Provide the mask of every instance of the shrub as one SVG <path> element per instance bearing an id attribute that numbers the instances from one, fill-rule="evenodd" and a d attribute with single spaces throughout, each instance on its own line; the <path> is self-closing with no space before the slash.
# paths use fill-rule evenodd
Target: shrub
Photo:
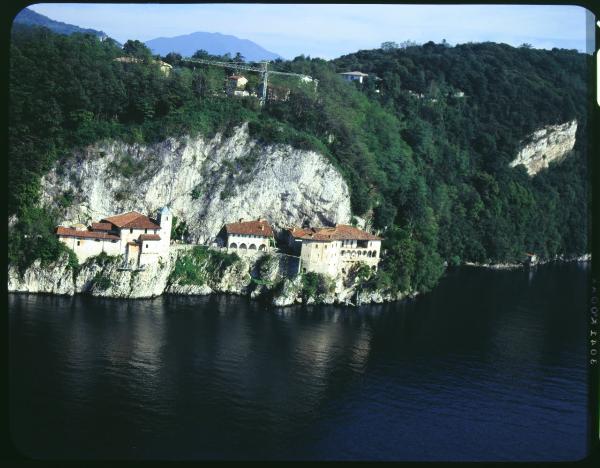
<path id="1" fill-rule="evenodd" d="M 181 221 L 175 216 L 173 216 L 171 231 L 171 238 L 179 240 L 184 239 L 190 235 L 188 227 L 185 221 Z"/>
<path id="2" fill-rule="evenodd" d="M 230 185 L 227 185 L 220 193 L 220 198 L 221 200 L 225 200 L 229 198 L 234 194 L 234 190 L 232 189 Z"/>
<path id="3" fill-rule="evenodd" d="M 191 197 L 194 201 L 195 200 L 201 197 L 202 193 L 200 186 L 196 186 L 191 192 Z"/>
<path id="4" fill-rule="evenodd" d="M 225 270 L 240 260 L 239 256 L 234 253 L 228 253 L 209 249 L 203 246 L 195 246 L 192 250 L 178 257 L 169 280 L 182 284 L 193 285 L 201 285 L 205 284 L 210 280 L 219 280 Z"/>
<path id="5" fill-rule="evenodd" d="M 121 190 L 119 190 L 115 193 L 115 197 L 114 195 L 116 201 L 121 201 L 125 200 L 129 198 L 131 194 L 132 193 L 125 189 Z"/>
<path id="6" fill-rule="evenodd" d="M 134 160 L 129 154 L 125 154 L 120 158 L 112 162 L 109 167 L 118 174 L 126 178 L 129 178 L 138 175 L 142 172 L 144 168 L 143 164 Z"/>
<path id="7" fill-rule="evenodd" d="M 57 201 L 58 205 L 64 208 L 66 208 L 70 207 L 73 203 L 74 199 L 74 194 L 72 190 L 67 190 L 59 197 Z"/>
<path id="8" fill-rule="evenodd" d="M 121 259 L 122 255 L 109 255 L 105 252 L 101 252 L 101 253 L 95 256 L 89 257 L 85 263 L 94 263 L 100 266 L 104 266 L 108 265 L 112 263 L 117 263 Z"/>
<path id="9" fill-rule="evenodd" d="M 71 249 L 65 246 L 64 247 L 68 255 L 67 266 L 72 269 L 75 270 L 79 268 L 79 261 L 77 256 L 75 252 Z"/>
<path id="10" fill-rule="evenodd" d="M 333 292 L 335 287 L 333 279 L 323 274 L 314 272 L 309 272 L 302 275 L 302 290 L 301 295 L 304 302 L 310 298 L 314 298 L 317 302 L 322 300 L 324 296 Z"/>
<path id="11" fill-rule="evenodd" d="M 103 276 L 101 272 L 98 272 L 95 276 L 93 280 L 93 283 L 97 288 L 101 290 L 105 290 L 109 288 L 112 284 L 112 283 L 111 279 L 105 276 Z"/>

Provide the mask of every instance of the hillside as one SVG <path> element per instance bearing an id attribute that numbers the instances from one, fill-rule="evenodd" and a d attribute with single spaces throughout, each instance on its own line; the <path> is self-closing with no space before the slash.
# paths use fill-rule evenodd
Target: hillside
<path id="1" fill-rule="evenodd" d="M 105 140 L 145 146 L 172 139 L 178 142 L 191 136 L 230 137 L 245 123 L 252 144 L 260 150 L 228 163 L 227 172 L 251 174 L 273 147 L 319 152 L 343 176 L 350 194 L 352 215 L 361 217 L 385 237 L 383 265 L 374 281 L 379 289 L 426 290 L 436 285 L 446 263 L 519 261 L 527 251 L 545 258 L 589 252 L 589 183 L 586 149 L 586 80 L 590 57 L 567 50 L 543 51 L 489 43 L 448 47 L 431 43 L 405 49 L 363 51 L 331 61 L 301 57 L 272 64 L 280 70 L 306 74 L 319 79 L 318 89 L 282 79 L 274 84 L 291 88 L 290 99 L 270 102 L 262 109 L 254 98 L 233 99 L 223 95 L 225 76 L 236 71 L 234 62 L 229 70 L 178 64 L 167 77 L 152 61 L 125 63 L 113 61 L 124 52 L 113 44 L 82 36 L 59 36 L 37 28 L 15 32 L 11 46 L 10 194 L 8 214 L 15 215 L 9 234 L 9 259 L 14 264 L 25 265 L 38 258 L 49 262 L 62 254 L 51 230 L 74 202 L 74 193 L 56 194 L 51 204 L 40 202 L 42 176 L 83 162 L 86 153 L 76 150 Z M 537 130 L 576 120 L 574 150 L 531 177 L 523 165 L 509 166 Z M 139 166 L 131 153 L 114 165 L 115 185 L 123 185 Z M 362 85 L 344 82 L 337 72 L 361 69 L 372 76 Z M 231 185 L 240 194 L 244 179 L 229 178 Z M 207 205 L 221 193 L 204 193 Z M 251 77 L 250 86 L 257 86 L 257 77 Z"/>
<path id="2" fill-rule="evenodd" d="M 28 8 L 25 8 L 18 13 L 14 20 L 14 24 L 46 27 L 52 31 L 59 34 L 69 35 L 74 33 L 91 34 L 101 38 L 105 38 L 108 37 L 106 33 L 88 28 L 83 28 L 73 25 L 53 20 Z"/>
<path id="3" fill-rule="evenodd" d="M 222 55 L 229 54 L 233 57 L 239 52 L 248 61 L 253 61 L 274 60 L 281 57 L 277 54 L 269 51 L 257 44 L 247 39 L 241 39 L 231 35 L 226 35 L 218 33 L 196 32 L 193 33 L 169 38 L 163 37 L 146 41 L 145 43 L 155 54 L 159 54 L 164 56 L 171 52 L 178 53 L 186 57 L 190 57 L 198 50 L 204 50 L 213 55 Z"/>

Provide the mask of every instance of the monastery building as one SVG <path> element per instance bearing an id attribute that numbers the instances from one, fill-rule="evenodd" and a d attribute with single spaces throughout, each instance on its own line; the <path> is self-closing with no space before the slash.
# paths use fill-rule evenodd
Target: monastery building
<path id="1" fill-rule="evenodd" d="M 87 228 L 80 224 L 68 227 L 60 226 L 55 230 L 60 241 L 64 243 L 75 252 L 81 264 L 88 258 L 104 252 L 109 255 L 124 255 L 126 265 L 138 267 L 157 262 L 160 258 L 168 256 L 169 252 L 172 217 L 170 210 L 166 207 L 161 209 L 156 220 L 135 211 L 101 219 L 100 222 L 92 222 L 91 226 Z"/>

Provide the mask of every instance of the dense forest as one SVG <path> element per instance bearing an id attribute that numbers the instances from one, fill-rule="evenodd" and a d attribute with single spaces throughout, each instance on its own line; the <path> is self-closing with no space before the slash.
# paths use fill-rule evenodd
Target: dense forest
<path id="1" fill-rule="evenodd" d="M 157 58 L 139 41 L 128 41 L 123 48 L 110 39 L 102 41 L 91 35 L 60 36 L 43 28 L 14 25 L 10 50 L 9 215 L 14 219 L 9 232 L 9 260 L 23 266 L 38 258 L 49 262 L 64 250 L 51 232 L 59 217 L 39 205 L 39 181 L 52 165 L 65 159 L 73 148 L 110 137 L 147 143 L 182 134 L 214 135 L 218 131 L 226 133 L 246 121 L 253 137 L 264 142 L 286 143 L 302 149 L 314 149 L 326 155 L 345 177 L 350 188 L 354 215 L 368 219 L 385 237 L 386 256 L 373 286 L 425 290 L 434 286 L 443 272 L 444 261 L 453 266 L 466 261 L 519 261 L 527 251 L 544 257 L 589 252 L 589 180 L 586 145 L 587 81 L 591 57 L 570 50 L 542 50 L 491 43 L 463 44 L 386 45 L 380 49 L 362 51 L 330 61 L 301 56 L 289 61 L 277 60 L 270 65 L 276 70 L 304 73 L 318 79 L 318 87 L 282 82 L 276 84 L 291 87 L 290 98 L 260 107 L 255 97 L 229 98 L 222 93 L 226 76 L 236 71 L 235 65 L 244 57 L 217 57 L 232 63 L 231 69 L 196 66 L 174 53 Z M 524 137 L 541 126 L 578 120 L 577 144 L 571 156 L 530 179 L 524 167 L 509 168 Z M 337 73 L 357 69 L 370 75 L 363 84 L 345 82 Z M 161 72 L 159 58 L 174 66 L 170 74 Z M 249 89 L 259 87 L 258 78 L 250 76 Z M 137 61 L 114 61 L 127 54 Z M 198 50 L 197 57 L 208 57 Z"/>

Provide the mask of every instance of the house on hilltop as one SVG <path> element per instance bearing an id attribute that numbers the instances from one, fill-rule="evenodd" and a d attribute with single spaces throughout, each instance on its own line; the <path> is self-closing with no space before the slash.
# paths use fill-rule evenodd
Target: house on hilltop
<path id="1" fill-rule="evenodd" d="M 362 262 L 369 266 L 372 270 L 376 270 L 380 260 L 381 242 L 382 238 L 352 226 L 348 225 L 337 225 L 333 227 L 305 228 L 292 227 L 284 232 L 288 243 L 292 250 L 300 255 L 302 272 L 311 272 L 323 273 L 333 276 L 343 273 L 347 273 L 354 264 Z"/>
<path id="2" fill-rule="evenodd" d="M 159 69 L 165 76 L 169 76 L 172 69 L 173 69 L 172 65 L 163 61 L 159 60 L 152 60 L 151 63 L 158 65 Z M 121 56 L 112 60 L 114 61 L 124 63 L 143 63 L 142 59 L 130 56 Z"/>
<path id="3" fill-rule="evenodd" d="M 226 245 L 228 250 L 240 252 L 258 251 L 267 252 L 271 250 L 271 245 L 274 240 L 273 230 L 270 225 L 265 219 L 261 219 L 249 221 L 245 221 L 241 218 L 239 222 L 226 224 L 223 229 L 226 236 Z"/>
<path id="4" fill-rule="evenodd" d="M 60 226 L 55 229 L 58 239 L 74 251 L 81 263 L 88 258 L 99 254 L 103 252 L 109 255 L 124 255 L 125 261 L 129 266 L 138 267 L 157 262 L 161 258 L 168 256 L 169 252 L 172 217 L 170 210 L 165 207 L 160 210 L 157 221 L 135 211 L 101 219 L 98 223 L 93 221 L 87 229 L 84 225 L 75 225 L 68 227 Z"/>
<path id="5" fill-rule="evenodd" d="M 243 76 L 239 75 L 232 75 L 227 78 L 227 84 L 226 91 L 229 96 L 236 95 L 248 95 L 249 93 L 244 89 L 247 83 L 248 83 L 248 79 Z"/>
<path id="6" fill-rule="evenodd" d="M 366 79 L 369 75 L 365 73 L 363 73 L 359 71 L 352 71 L 350 72 L 345 72 L 339 73 L 345 80 L 350 82 L 354 81 L 358 81 L 361 85 L 363 83 L 364 79 Z"/>

